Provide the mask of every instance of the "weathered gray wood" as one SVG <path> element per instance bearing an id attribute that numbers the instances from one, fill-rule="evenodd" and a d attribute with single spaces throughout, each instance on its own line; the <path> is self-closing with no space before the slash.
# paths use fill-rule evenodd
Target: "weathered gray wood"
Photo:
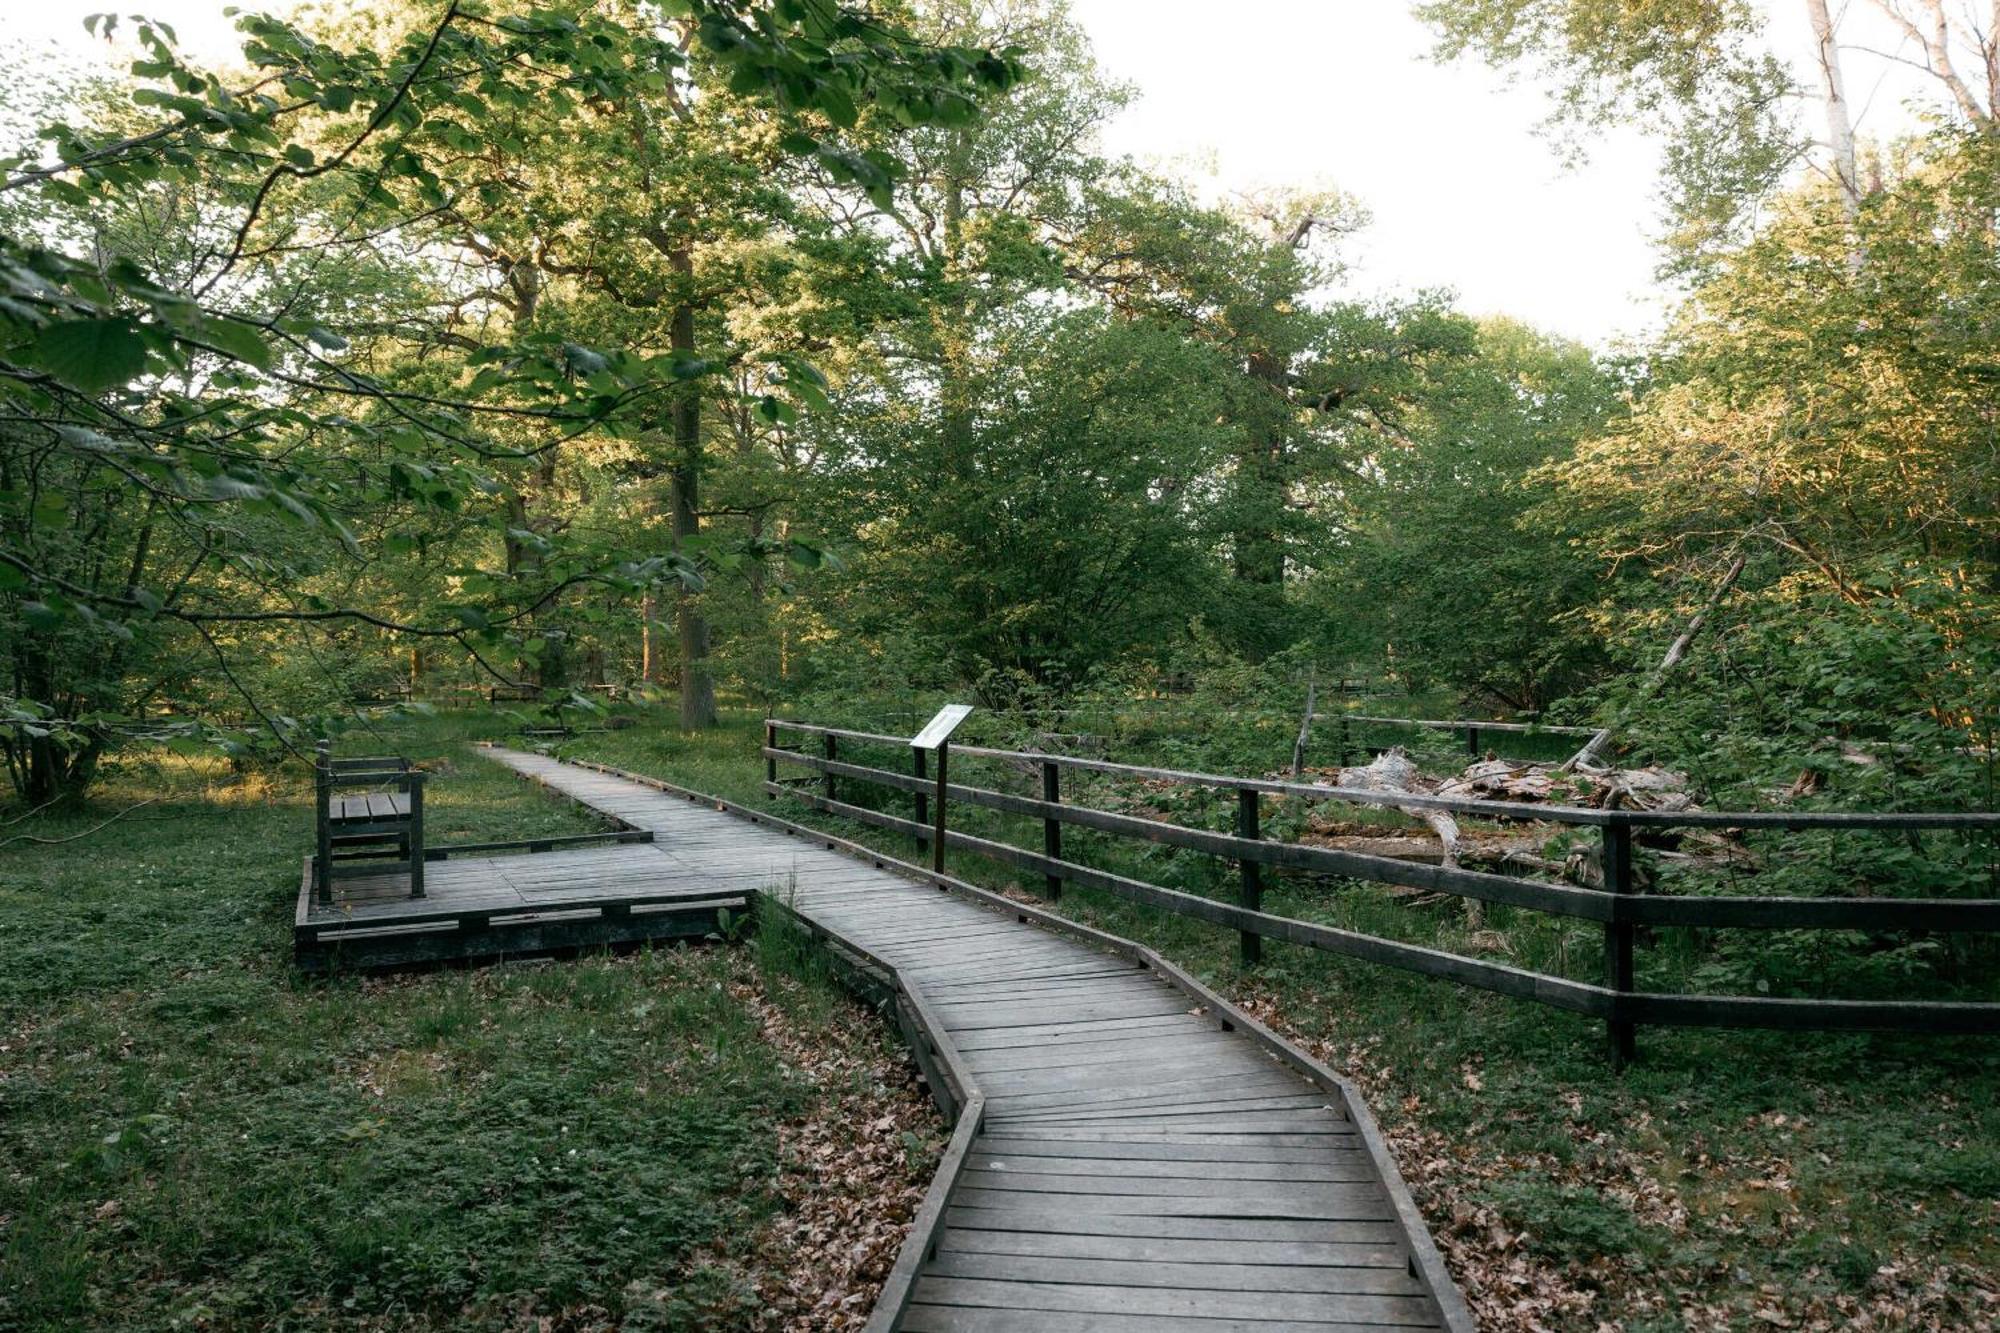
<path id="1" fill-rule="evenodd" d="M 1221 1146 L 1249 1150 L 1246 1160 L 1258 1160 L 1268 1148 L 1292 1148 L 1316 1150 L 1336 1147 L 1349 1150 L 1357 1145 L 1355 1126 L 1329 1116 L 1316 1119 L 1309 1130 L 1297 1132 L 1261 1132 L 1243 1129 L 1214 1131 L 1192 1130 L 1182 1127 L 1132 1126 L 1117 1124 L 1051 1126 L 1012 1121 L 996 1121 L 991 1135 L 998 1141 L 1022 1140 L 1084 1146 L 1106 1142 L 1169 1146 L 1178 1151 L 1193 1147 Z"/>
<path id="2" fill-rule="evenodd" d="M 1281 1329 L 1343 1329 L 1351 1333 L 1358 1327 L 1352 1323 L 1315 1323 L 1276 1321 L 1254 1318 L 1186 1318 L 1153 1314 L 1136 1315 L 935 1305 L 916 1301 L 900 1327 L 915 1333 L 1274 1333 Z M 1433 1325 L 1408 1325 L 1412 1328 L 1437 1327 Z"/>
<path id="3" fill-rule="evenodd" d="M 1027 1159 L 1049 1159 L 1072 1163 L 1088 1161 L 1166 1163 L 1195 1166 L 1216 1163 L 1245 1167 L 1309 1165 L 1331 1162 L 1326 1144 L 1303 1147 L 1254 1147 L 1242 1143 L 1210 1145 L 1191 1143 L 1167 1144 L 1130 1137 L 1088 1139 L 1082 1138 L 1055 1138 L 1018 1126 L 1006 1134 L 995 1132 L 983 1137 L 978 1146 L 979 1152 L 1008 1160 L 1021 1169 L 1035 1169 Z M 1345 1151 L 1356 1151 L 1356 1144 Z"/>
<path id="4" fill-rule="evenodd" d="M 1391 1211 L 1379 1186 L 1355 1188 L 1345 1193 L 1327 1192 L 1282 1198 L 1221 1197 L 1193 1188 L 1179 1195 L 1130 1194 L 1126 1195 L 1070 1194 L 966 1187 L 962 1182 L 954 1193 L 953 1201 L 966 1207 L 1013 1208 L 1052 1206 L 1077 1212 L 1157 1217 L 1270 1218 L 1301 1220 L 1365 1220 L 1390 1217 Z"/>
<path id="5" fill-rule="evenodd" d="M 1367 1324 L 1384 1327 L 1437 1327 L 1435 1308 L 1424 1297 L 1242 1292 L 1206 1289 L 1167 1289 L 927 1277 L 918 1280 L 914 1298 L 918 1303 L 1023 1310 L 1197 1318 L 1259 1318 L 1309 1324 Z"/>
<path id="6" fill-rule="evenodd" d="M 969 1143 L 953 1178 L 934 1182 L 929 1212 L 899 1257 L 893 1311 L 878 1310 L 871 1330 L 920 1327 L 922 1318 L 1026 1314 L 1030 1328 L 1171 1327 L 1186 1317 L 1213 1333 L 1236 1322 L 1211 1310 L 1224 1297 L 1252 1308 L 1253 1324 L 1325 1322 L 1292 1318 L 1285 1300 L 1407 1302 L 1442 1327 L 1440 1307 L 1413 1269 L 1401 1219 L 1341 1102 L 1215 1019 L 1212 1006 L 1129 961 L 1036 927 L 1027 912 L 967 902 L 954 880 L 944 895 L 877 853 L 742 811 L 741 840 L 716 836 L 716 813 L 659 783 L 651 791 L 538 758 L 500 754 L 505 761 L 636 826 L 654 830 L 682 873 L 733 886 L 781 872 L 789 882 L 769 893 L 810 928 L 923 998 L 928 1021 L 956 1047 L 964 1072 L 930 1071 L 922 1023 L 903 1023 L 929 1076 L 980 1089 L 982 1134 Z M 996 1288 L 1018 1288 L 1029 1299 L 1004 1308 L 979 1303 Z M 1114 1311 L 1094 1309 L 1100 1292 L 1127 1295 Z M 1348 1311 L 1374 1316 L 1394 1309 L 1363 1304 Z M 953 1245 L 953 1232 L 987 1239 Z"/>
<path id="7" fill-rule="evenodd" d="M 967 1164 L 968 1170 L 989 1171 L 1013 1177 L 1053 1176 L 1068 1177 L 1095 1177 L 1107 1180 L 1168 1180 L 1205 1179 L 1253 1184 L 1270 1181 L 1293 1182 L 1351 1182 L 1373 1180 L 1372 1165 L 1352 1153 L 1345 1159 L 1309 1151 L 1297 1154 L 1302 1160 L 1256 1163 L 1234 1155 L 1225 1160 L 1174 1159 L 1155 1154 L 1147 1157 L 1087 1157 L 1042 1155 L 1009 1151 L 996 1145 L 1006 1141 L 989 1138 L 981 1140 Z"/>
<path id="8" fill-rule="evenodd" d="M 1212 1206 L 1233 1208 L 1287 1205 L 1347 1207 L 1358 1199 L 1371 1204 L 1380 1197 L 1380 1187 L 1370 1178 L 1359 1181 L 1312 1181 L 1244 1179 L 1229 1175 L 1177 1176 L 1109 1175 L 981 1169 L 976 1159 L 960 1175 L 961 1190 L 1060 1195 L 1072 1200 L 1132 1200 L 1197 1195 Z"/>
<path id="9" fill-rule="evenodd" d="M 1195 1034 L 1170 1030 L 1168 1035 L 1148 1040 L 1133 1038 L 1104 1042 L 1043 1044 L 968 1052 L 968 1061 L 983 1073 L 1038 1070 L 1097 1065 L 1107 1060 L 1142 1061 L 1241 1050 L 1241 1040 L 1216 1030 Z"/>
<path id="10" fill-rule="evenodd" d="M 1213 1264 L 1230 1263 L 1297 1266 L 1303 1268 L 1388 1268 L 1407 1275 L 1408 1256 L 1395 1244 L 1355 1242 L 1287 1242 L 1267 1240 L 1185 1239 L 1138 1236 L 1103 1236 L 1068 1234 L 1038 1230 L 959 1228 L 946 1229 L 940 1244 L 941 1252 L 964 1254 L 1044 1255 L 1052 1258 L 1125 1260 L 1162 1264 L 1187 1263 Z"/>
<path id="11" fill-rule="evenodd" d="M 1401 1234 L 1390 1217 L 1336 1220 L 1302 1220 L 1276 1217 L 1234 1218 L 1125 1214 L 1086 1212 L 1069 1208 L 1060 1201 L 1038 1201 L 1007 1207 L 982 1207 L 955 1200 L 944 1218 L 948 1228 L 995 1230 L 1061 1236 L 1067 1235 L 1238 1241 L 1262 1244 L 1327 1243 L 1394 1244 Z"/>
<path id="12" fill-rule="evenodd" d="M 1135 1288 L 1179 1288 L 1187 1285 L 1187 1263 L 1125 1258 L 1111 1259 L 956 1251 L 947 1242 L 927 1271 L 936 1277 L 1092 1285 Z M 1207 1289 L 1261 1294 L 1269 1292 L 1306 1294 L 1422 1296 L 1421 1289 L 1405 1268 L 1230 1264 L 1210 1261 L 1203 1264 L 1199 1277 Z"/>

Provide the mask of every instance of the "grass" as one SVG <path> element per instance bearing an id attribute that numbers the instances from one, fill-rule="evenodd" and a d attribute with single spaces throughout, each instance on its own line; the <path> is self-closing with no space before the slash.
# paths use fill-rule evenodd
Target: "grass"
<path id="1" fill-rule="evenodd" d="M 66 838 L 147 797 L 162 797 L 76 842 L 0 848 L 0 1328 L 36 1329 L 214 1327 L 625 1327 L 717 1329 L 772 1325 L 770 1235 L 825 1182 L 802 1183 L 786 1137 L 821 1114 L 880 1116 L 884 1101 L 916 1106 L 882 1030 L 785 949 L 705 947 L 377 979 L 303 980 L 289 965 L 289 922 L 311 818 L 303 782 L 195 762 L 123 763 L 85 813 L 15 823 L 4 833 Z M 594 819 L 472 755 L 465 742 L 491 721 L 434 722 L 365 743 L 413 753 L 433 769 L 430 838 L 454 841 L 592 831 Z M 879 1177 L 922 1186 L 933 1132 L 920 1126 L 890 1143 L 909 1159 Z M 853 1057 L 819 1069 L 825 1052 Z"/>
<path id="2" fill-rule="evenodd" d="M 1231 933 L 1075 888 L 1064 894 L 1063 912 L 1154 946 L 1296 1037 L 1360 1083 L 1384 1123 L 1446 1254 L 1489 1328 L 1693 1330 L 1789 1327 L 2000 1328 L 2000 1053 L 1991 1040 L 1646 1030 L 1639 1064 L 1616 1076 L 1606 1067 L 1602 1026 L 1573 1016 L 1326 954 L 1268 943 L 1262 967 L 1241 968 Z M 563 749 L 735 799 L 764 802 L 756 720 L 732 715 L 718 731 L 690 737 L 650 726 L 576 739 Z M 1279 878 L 1266 891 L 1270 909 L 1463 948 L 1467 931 L 1455 908 L 1413 908 L 1380 895 Z M 1077 837 L 1065 847 L 1106 868 L 1200 891 L 1226 891 L 1226 871 L 1151 847 Z M 1490 911 L 1486 927 L 1516 940 L 1524 962 L 1589 972 L 1598 961 L 1592 933 L 1537 933 L 1505 911 Z M 906 840 L 783 804 L 779 812 L 912 859 Z M 1038 880 L 954 854 L 955 873 L 1010 892 L 1039 888 Z M 1038 846 L 1038 833 L 1017 825 L 1012 840 Z M 866 799 L 859 783 L 843 783 L 843 799 Z M 953 812 L 962 828 L 984 812 Z"/>

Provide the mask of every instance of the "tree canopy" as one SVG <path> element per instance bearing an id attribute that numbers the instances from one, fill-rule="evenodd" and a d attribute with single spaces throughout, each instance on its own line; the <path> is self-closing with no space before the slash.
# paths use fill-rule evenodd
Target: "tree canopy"
<path id="1" fill-rule="evenodd" d="M 1961 753 L 1993 730 L 1994 433 L 1990 415 L 1994 153 L 1986 104 L 1960 99 L 1927 137 L 1812 150 L 1796 115 L 1801 85 L 1769 55 L 1757 9 L 1719 4 L 1429 3 L 1442 50 L 1545 71 L 1571 143 L 1612 119 L 1644 119 L 1669 140 L 1670 248 L 1688 295 L 1670 330 L 1617 358 L 1455 307 L 1451 293 L 1373 297 L 1346 274 L 1343 252 L 1366 204 L 1319 182 L 1227 199 L 1101 150 L 1096 132 L 1127 98 L 1055 0 L 870 8 L 818 0 L 402 0 L 284 20 L 246 15 L 240 64 L 198 69 L 157 22 L 101 17 L 93 30 L 138 42 L 130 75 L 47 90 L 10 78 L 4 121 L 21 139 L 0 184 L 0 743 L 20 793 L 39 802 L 85 787 L 104 752 L 131 739 L 244 750 L 327 728 L 366 699 L 492 688 L 579 708 L 604 684 L 675 696 L 684 727 L 712 724 L 718 701 L 970 691 L 997 705 L 1082 691 L 1182 691 L 1205 671 L 1245 672 L 1290 691 L 1316 673 L 1385 675 L 1448 706 L 1608 718 L 1668 749 L 1736 728 L 1793 736 L 1732 777 L 1759 782 L 1858 736 Z M 1663 694 L 1634 685 L 1689 609 L 1720 599 L 1716 649 Z"/>

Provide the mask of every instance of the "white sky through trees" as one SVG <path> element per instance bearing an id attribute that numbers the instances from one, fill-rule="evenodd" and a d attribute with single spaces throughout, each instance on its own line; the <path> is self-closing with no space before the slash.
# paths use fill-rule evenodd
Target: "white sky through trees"
<path id="1" fill-rule="evenodd" d="M 1074 0 L 1073 10 L 1111 76 L 1135 85 L 1140 96 L 1109 128 L 1103 146 L 1191 177 L 1212 195 L 1276 185 L 1336 186 L 1360 198 L 1373 222 L 1345 244 L 1353 295 L 1450 288 L 1470 313 L 1506 313 L 1558 334 L 1600 344 L 1658 327 L 1665 296 L 1653 279 L 1657 148 L 1634 130 L 1612 130 L 1593 141 L 1588 162 L 1568 167 L 1537 130 L 1548 106 L 1532 79 L 1509 80 L 1472 61 L 1441 68 L 1428 59 L 1432 36 L 1395 0 Z M 79 59 L 109 59 L 81 28 L 84 16 L 107 9 L 143 12 L 175 26 L 185 48 L 205 59 L 225 59 L 235 47 L 223 0 L 0 0 L 4 38 L 40 47 L 52 41 Z M 1906 101 L 1925 92 L 1921 77 L 1862 50 L 1848 52 L 1848 86 L 1863 137 L 1895 134 L 1913 123 Z M 1810 45 L 1801 0 L 1757 0 L 1771 17 L 1774 43 L 1806 78 Z M 1851 0 L 1841 28 L 1843 45 L 1896 52 L 1901 40 L 1867 5 Z M 292 4 L 236 0 L 245 8 L 289 9 Z"/>

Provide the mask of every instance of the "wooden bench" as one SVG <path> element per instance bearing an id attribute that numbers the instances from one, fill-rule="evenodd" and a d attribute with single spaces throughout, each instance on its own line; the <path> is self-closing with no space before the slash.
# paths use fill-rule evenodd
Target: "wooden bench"
<path id="1" fill-rule="evenodd" d="M 425 775 L 400 755 L 335 758 L 327 741 L 318 743 L 315 758 L 316 822 L 317 842 L 314 870 L 315 895 L 322 904 L 331 904 L 335 880 L 403 871 L 408 874 L 413 898 L 424 897 L 423 796 Z M 355 795 L 340 794 L 366 788 Z"/>

